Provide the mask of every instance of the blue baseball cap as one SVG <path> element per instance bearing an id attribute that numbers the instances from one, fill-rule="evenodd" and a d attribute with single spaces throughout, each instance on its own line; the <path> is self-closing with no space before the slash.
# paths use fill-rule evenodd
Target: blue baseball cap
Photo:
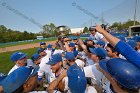
<path id="1" fill-rule="evenodd" d="M 105 71 L 109 73 L 106 65 L 108 60 L 109 59 L 103 59 L 99 61 L 99 66 Z"/>
<path id="2" fill-rule="evenodd" d="M 20 60 L 26 57 L 27 55 L 27 54 L 20 52 L 15 52 L 11 55 L 10 59 L 14 62 L 17 62 L 15 61 Z"/>
<path id="3" fill-rule="evenodd" d="M 133 48 L 134 48 L 138 45 L 137 44 L 134 40 L 130 40 L 126 43 L 128 44 Z"/>
<path id="4" fill-rule="evenodd" d="M 52 55 L 52 56 L 47 64 L 49 65 L 53 65 L 58 63 L 58 62 L 62 61 L 62 58 L 61 54 L 57 54 L 59 53 Z"/>
<path id="5" fill-rule="evenodd" d="M 75 37 L 74 36 L 73 40 L 77 40 L 79 38 Z"/>
<path id="6" fill-rule="evenodd" d="M 100 57 L 101 57 L 105 58 L 107 55 L 107 51 L 103 48 L 89 48 L 90 52 Z"/>
<path id="7" fill-rule="evenodd" d="M 69 47 L 75 47 L 75 44 L 72 42 L 70 42 L 69 45 Z"/>
<path id="8" fill-rule="evenodd" d="M 37 51 L 38 55 L 39 54 L 45 50 L 45 48 L 38 48 Z"/>
<path id="9" fill-rule="evenodd" d="M 119 58 L 114 58 L 112 59 L 111 59 L 106 62 L 106 66 L 102 66 L 103 64 L 101 65 L 99 61 L 99 63 L 100 67 L 104 70 L 104 67 L 106 67 L 105 69 L 107 69 L 107 72 L 121 85 L 126 88 L 131 89 L 136 89 L 140 88 L 140 76 L 139 72 L 140 74 L 140 69 L 138 68 L 134 65 L 126 60 Z"/>
<path id="10" fill-rule="evenodd" d="M 85 93 L 86 88 L 87 84 L 87 82 L 84 71 L 78 66 L 77 66 L 76 62 L 75 64 L 69 67 L 67 71 L 68 81 L 68 87 L 69 87 L 71 92 L 74 93 Z"/>
<path id="11" fill-rule="evenodd" d="M 52 44 L 48 44 L 47 48 L 52 48 Z"/>
<path id="12" fill-rule="evenodd" d="M 34 61 L 37 60 L 40 56 L 40 55 L 36 53 L 37 54 L 33 54 L 31 58 L 33 62 Z"/>
<path id="13" fill-rule="evenodd" d="M 74 53 L 70 52 L 66 52 L 65 57 L 66 59 L 71 60 L 75 59 Z"/>
<path id="14" fill-rule="evenodd" d="M 40 45 L 46 45 L 46 43 L 44 42 L 40 42 Z"/>
<path id="15" fill-rule="evenodd" d="M 0 81 L 0 85 L 3 87 L 4 93 L 12 93 L 13 92 L 26 82 L 26 81 L 28 78 L 32 70 L 33 69 L 23 66 L 22 66 L 18 68 L 11 73 L 3 80 L 2 81 L 1 83 Z"/>
<path id="16" fill-rule="evenodd" d="M 99 40 L 96 44 L 102 45 L 105 46 L 105 42 L 103 40 Z"/>

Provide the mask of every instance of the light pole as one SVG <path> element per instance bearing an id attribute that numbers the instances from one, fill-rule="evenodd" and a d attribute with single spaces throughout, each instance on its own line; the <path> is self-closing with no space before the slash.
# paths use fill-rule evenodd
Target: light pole
<path id="1" fill-rule="evenodd" d="M 137 10 L 137 6 L 138 0 L 135 1 L 135 5 L 134 18 L 134 24 L 133 24 L 135 27 L 136 21 Z"/>

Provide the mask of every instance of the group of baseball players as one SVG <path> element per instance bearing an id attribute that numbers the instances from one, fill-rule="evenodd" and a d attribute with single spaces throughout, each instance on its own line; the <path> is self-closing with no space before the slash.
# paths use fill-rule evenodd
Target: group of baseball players
<path id="1" fill-rule="evenodd" d="M 35 54 L 33 54 L 31 58 L 27 59 L 27 54 L 20 52 L 21 51 L 12 53 L 10 58 L 16 65 L 11 69 L 7 75 L 0 74 L 0 93 L 58 93 L 139 93 L 140 83 L 140 36 L 132 40 L 125 40 L 116 38 L 99 25 L 88 27 L 91 34 L 89 38 L 85 40 L 82 40 L 79 33 L 75 33 L 76 37 L 72 38 L 72 39 L 65 36 L 58 38 L 55 43 L 47 45 L 45 42 L 40 42 L 40 48 L 38 48 Z"/>

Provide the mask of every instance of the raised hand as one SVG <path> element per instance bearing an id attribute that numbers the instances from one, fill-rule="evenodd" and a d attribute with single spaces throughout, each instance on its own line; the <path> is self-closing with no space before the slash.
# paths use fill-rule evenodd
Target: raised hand
<path id="1" fill-rule="evenodd" d="M 97 24 L 96 27 L 97 32 L 101 33 L 101 34 L 105 31 L 101 26 Z"/>

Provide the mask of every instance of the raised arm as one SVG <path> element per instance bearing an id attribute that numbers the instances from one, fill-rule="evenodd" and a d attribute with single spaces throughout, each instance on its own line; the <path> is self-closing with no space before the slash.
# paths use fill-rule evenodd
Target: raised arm
<path id="1" fill-rule="evenodd" d="M 88 51 L 86 46 L 83 41 L 80 37 L 80 34 L 78 33 L 76 33 L 76 36 L 78 36 L 78 41 L 83 50 L 86 54 L 88 56 L 90 56 L 90 53 Z"/>
<path id="2" fill-rule="evenodd" d="M 65 47 L 67 52 L 72 52 L 70 49 L 70 48 L 67 41 L 69 39 L 67 38 L 64 39 Z"/>
<path id="3" fill-rule="evenodd" d="M 116 50 L 117 51 L 122 55 L 130 62 L 132 63 L 139 68 L 140 68 L 140 54 L 130 46 L 124 42 L 123 41 L 119 41 L 121 40 L 113 36 L 107 32 L 103 29 L 102 29 L 100 25 L 96 25 L 96 30 L 104 36 L 112 46 L 114 46 Z"/>
<path id="4" fill-rule="evenodd" d="M 100 25 L 96 25 L 96 30 L 104 36 L 109 43 L 113 46 L 114 46 L 121 40 L 113 36 L 102 28 Z"/>

